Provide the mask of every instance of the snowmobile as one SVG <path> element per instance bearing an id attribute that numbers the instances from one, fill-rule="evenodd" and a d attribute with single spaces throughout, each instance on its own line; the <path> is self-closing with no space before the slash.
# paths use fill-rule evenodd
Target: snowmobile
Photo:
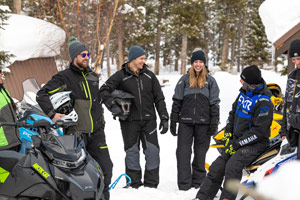
<path id="1" fill-rule="evenodd" d="M 33 144 L 31 148 L 26 155 L 11 151 L 0 151 L 0 200 L 35 199 L 43 199 L 56 200 L 60 199 L 71 200 L 104 199 L 102 192 L 104 187 L 102 170 L 98 164 L 87 152 L 83 141 L 80 134 L 56 136 L 54 129 L 62 128 L 64 130 L 71 125 L 60 120 L 53 124 L 46 120 L 42 119 L 37 121 L 32 124 L 20 123 L 2 123 L 1 126 L 13 126 L 29 128 L 37 128 L 39 134 L 31 136 Z"/>
<path id="2" fill-rule="evenodd" d="M 28 79 L 27 79 L 22 82 L 22 86 L 24 95 L 23 94 L 23 99 L 21 102 L 17 102 L 18 111 L 17 112 L 17 117 L 19 122 L 24 122 L 27 124 L 31 124 L 31 125 L 35 122 L 39 120 L 47 120 L 50 124 L 54 124 L 53 123 L 49 117 L 45 115 L 45 114 L 38 105 L 36 101 L 35 102 L 36 94 L 37 92 L 40 88 L 35 78 L 30 78 Z M 35 127 L 19 127 L 20 138 L 21 144 L 21 148 L 19 152 L 24 154 L 31 148 L 32 142 L 31 136 L 34 135 L 38 135 L 38 129 Z M 58 130 L 52 132 L 54 133 L 58 133 L 55 135 L 63 135 L 62 131 L 58 129 Z"/>

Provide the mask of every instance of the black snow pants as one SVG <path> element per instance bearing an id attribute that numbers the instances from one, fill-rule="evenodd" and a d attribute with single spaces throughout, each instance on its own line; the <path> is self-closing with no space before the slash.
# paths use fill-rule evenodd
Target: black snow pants
<path id="1" fill-rule="evenodd" d="M 205 162 L 206 154 L 208 150 L 210 142 L 210 136 L 208 136 L 208 131 L 209 125 L 201 124 L 188 124 L 180 123 L 179 125 L 176 155 L 177 159 L 177 172 L 178 170 L 177 178 L 177 182 L 179 190 L 187 190 L 192 187 L 199 188 L 202 182 L 206 176 Z M 194 157 L 191 165 L 192 145 L 193 147 Z"/>
<path id="2" fill-rule="evenodd" d="M 214 198 L 222 184 L 225 175 L 224 186 L 229 179 L 234 179 L 241 180 L 242 176 L 242 172 L 243 168 L 249 165 L 256 158 L 263 153 L 266 148 L 266 144 L 257 143 L 255 144 L 243 147 L 237 150 L 236 153 L 231 156 L 225 153 L 217 158 L 212 164 L 210 168 L 209 167 L 209 172 L 201 185 L 196 197 L 202 200 L 209 200 Z M 238 193 L 232 193 L 227 190 L 223 188 L 220 199 L 225 198 L 231 200 L 235 200 Z"/>
<path id="3" fill-rule="evenodd" d="M 130 177 L 132 182 L 131 185 L 132 187 L 137 188 L 141 186 L 156 188 L 159 183 L 159 165 L 160 161 L 159 154 L 159 147 L 157 135 L 157 125 L 155 120 L 151 120 L 147 121 L 120 121 L 122 133 L 124 144 L 124 148 L 126 155 L 125 160 L 126 170 L 126 174 Z M 146 163 L 144 177 L 144 183 L 141 182 L 142 175 L 140 163 L 140 156 L 139 152 L 140 148 L 140 142 L 142 143 L 143 151 L 145 157 Z"/>
<path id="4" fill-rule="evenodd" d="M 103 172 L 104 178 L 104 189 L 103 193 L 105 198 L 105 200 L 109 200 L 110 199 L 109 188 L 110 182 L 111 184 L 112 172 L 113 164 L 111 160 L 106 142 L 104 131 L 102 128 L 99 129 L 90 134 L 85 134 L 85 138 L 84 138 L 86 146 L 88 152 L 99 164 Z"/>

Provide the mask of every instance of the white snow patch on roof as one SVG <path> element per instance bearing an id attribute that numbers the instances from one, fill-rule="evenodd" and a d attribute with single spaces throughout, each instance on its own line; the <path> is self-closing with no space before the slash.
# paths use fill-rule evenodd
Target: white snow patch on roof
<path id="1" fill-rule="evenodd" d="M 284 0 L 286 1 L 278 0 L 265 0 L 261 5 L 259 9 L 259 14 L 265 27 L 265 30 L 268 40 L 272 42 L 273 43 L 275 42 L 292 28 L 299 23 L 300 23 L 300 1 L 298 0 Z"/>
<path id="2" fill-rule="evenodd" d="M 22 15 L 9 14 L 9 19 L 4 23 L 8 24 L 4 26 L 4 30 L 0 28 L 0 51 L 7 51 L 10 53 L 16 55 L 9 61 L 12 63 L 17 60 L 19 61 L 26 60 L 30 58 L 45 57 L 49 57 L 54 56 L 60 54 L 60 46 L 64 43 L 66 35 L 64 30 L 57 26 L 51 23 L 35 18 Z"/>

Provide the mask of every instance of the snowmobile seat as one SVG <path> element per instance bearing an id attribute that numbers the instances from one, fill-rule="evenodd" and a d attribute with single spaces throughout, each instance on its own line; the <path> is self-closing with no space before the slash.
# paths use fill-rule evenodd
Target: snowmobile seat
<path id="1" fill-rule="evenodd" d="M 13 168 L 25 155 L 17 152 L 15 151 L 7 150 L 4 150 L 0 151 L 0 167 L 10 172 L 11 172 Z"/>

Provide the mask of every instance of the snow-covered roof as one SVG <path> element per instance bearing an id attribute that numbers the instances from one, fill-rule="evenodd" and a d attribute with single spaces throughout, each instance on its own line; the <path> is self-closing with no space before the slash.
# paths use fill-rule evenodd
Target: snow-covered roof
<path id="1" fill-rule="evenodd" d="M 273 43 L 275 42 L 292 28 L 297 25 L 300 21 L 300 1 L 298 0 L 265 0 L 261 5 L 259 9 L 259 14 L 265 27 L 265 30 L 268 40 Z"/>
<path id="2" fill-rule="evenodd" d="M 66 35 L 64 30 L 57 26 L 51 23 L 35 18 L 23 15 L 9 14 L 9 19 L 5 21 L 6 25 L 3 27 L 5 30 L 0 29 L 0 51 L 8 51 L 16 56 L 10 59 L 11 64 L 16 60 L 20 61 L 25 60 L 30 58 L 47 57 L 54 56 L 60 54 L 60 46 L 64 43 Z"/>

